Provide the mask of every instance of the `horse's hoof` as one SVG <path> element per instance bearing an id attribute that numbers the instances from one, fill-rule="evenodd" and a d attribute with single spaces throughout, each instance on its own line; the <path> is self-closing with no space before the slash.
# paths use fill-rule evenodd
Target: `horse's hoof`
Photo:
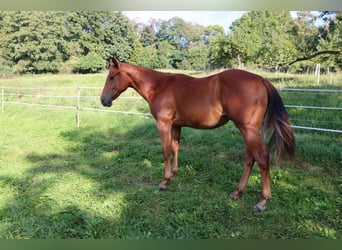
<path id="1" fill-rule="evenodd" d="M 176 176 L 178 173 L 178 169 L 174 170 L 172 170 L 172 176 Z"/>
<path id="2" fill-rule="evenodd" d="M 255 206 L 254 205 L 253 211 L 256 212 L 261 212 L 265 210 L 265 206 L 262 206 L 258 204 Z"/>
<path id="3" fill-rule="evenodd" d="M 160 191 L 166 191 L 167 190 L 167 186 L 158 185 L 159 192 Z"/>
<path id="4" fill-rule="evenodd" d="M 239 192 L 238 191 L 234 191 L 230 193 L 229 196 L 230 198 L 234 200 L 238 199 L 239 195 Z"/>

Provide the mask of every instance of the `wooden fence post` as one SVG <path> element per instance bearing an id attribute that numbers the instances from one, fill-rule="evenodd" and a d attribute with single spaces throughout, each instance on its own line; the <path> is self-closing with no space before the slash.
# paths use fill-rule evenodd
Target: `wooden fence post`
<path id="1" fill-rule="evenodd" d="M 80 86 L 78 86 L 77 89 L 77 127 L 81 126 L 80 125 L 80 97 L 81 93 Z"/>

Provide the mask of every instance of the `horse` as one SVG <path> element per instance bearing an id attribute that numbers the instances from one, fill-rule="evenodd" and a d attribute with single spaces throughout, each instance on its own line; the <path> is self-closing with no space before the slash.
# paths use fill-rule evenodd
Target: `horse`
<path id="1" fill-rule="evenodd" d="M 203 78 L 196 78 L 183 74 L 179 74 L 159 72 L 151 69 L 122 62 L 113 57 L 101 96 L 102 106 L 111 107 L 114 100 L 129 87 L 134 89 L 148 102 L 151 114 L 155 118 L 161 141 L 164 160 L 164 177 L 159 186 L 159 190 L 165 190 L 169 181 L 178 173 L 178 155 L 182 127 L 189 127 L 197 129 L 213 129 L 232 121 L 243 136 L 245 148 L 245 167 L 240 181 L 235 190 L 230 193 L 230 197 L 235 200 L 246 191 L 247 183 L 253 166 L 256 161 L 260 169 L 261 181 L 261 199 L 254 207 L 254 211 L 264 211 L 267 201 L 271 199 L 270 176 L 270 150 L 274 153 L 275 159 L 281 160 L 287 155 L 293 160 L 295 156 L 295 142 L 289 119 L 281 97 L 274 86 L 266 79 L 256 74 L 243 70 L 231 69 Z M 171 153 L 173 157 L 172 169 L 170 163 Z M 263 140 L 268 140 L 267 147 Z"/>

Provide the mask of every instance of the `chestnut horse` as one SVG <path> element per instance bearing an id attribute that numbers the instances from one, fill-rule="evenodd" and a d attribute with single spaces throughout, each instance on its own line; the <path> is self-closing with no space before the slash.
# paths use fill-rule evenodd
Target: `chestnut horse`
<path id="1" fill-rule="evenodd" d="M 255 160 L 260 168 L 261 177 L 262 197 L 254 208 L 255 212 L 264 210 L 267 200 L 271 199 L 270 180 L 269 154 L 259 131 L 262 125 L 263 133 L 268 138 L 271 149 L 274 149 L 277 159 L 282 159 L 286 153 L 293 159 L 295 146 L 294 138 L 286 111 L 281 98 L 274 86 L 267 80 L 258 75 L 242 70 L 229 70 L 203 78 L 195 78 L 181 74 L 162 73 L 143 67 L 136 66 L 120 62 L 112 57 L 112 63 L 101 96 L 101 101 L 104 106 L 110 107 L 115 99 L 129 87 L 134 89 L 148 102 L 151 113 L 156 120 L 162 144 L 164 160 L 164 178 L 159 185 L 160 190 L 165 190 L 169 181 L 178 171 L 178 152 L 180 143 L 181 127 L 188 127 L 203 129 L 210 129 L 219 127 L 231 120 L 242 134 L 245 146 L 245 166 L 242 177 L 236 189 L 230 194 L 231 198 L 235 199 L 246 190 L 247 183 Z M 170 164 L 170 157 L 171 151 L 173 156 L 172 170 Z"/>

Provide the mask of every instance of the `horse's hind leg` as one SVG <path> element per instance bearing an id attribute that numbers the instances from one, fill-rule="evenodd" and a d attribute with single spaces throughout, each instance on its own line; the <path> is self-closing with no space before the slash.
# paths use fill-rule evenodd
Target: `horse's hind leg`
<path id="1" fill-rule="evenodd" d="M 269 157 L 268 151 L 267 150 L 264 144 L 262 142 L 260 149 L 256 152 L 255 157 L 260 169 L 261 179 L 262 197 L 260 201 L 256 205 L 254 208 L 255 211 L 262 211 L 265 209 L 265 205 L 268 200 L 271 199 L 270 178 Z"/>
<path id="2" fill-rule="evenodd" d="M 175 175 L 178 173 L 178 154 L 180 143 L 181 127 L 172 127 L 172 138 L 171 145 L 173 157 L 172 174 Z"/>
<path id="3" fill-rule="evenodd" d="M 178 170 L 178 154 L 180 137 L 181 131 L 181 127 L 177 127 L 171 126 L 169 122 L 161 121 L 157 121 L 157 125 L 161 140 L 162 144 L 164 160 L 164 177 L 163 181 L 159 185 L 159 190 L 167 190 L 167 184 L 173 176 L 177 174 Z M 170 164 L 170 158 L 171 150 L 173 155 L 173 160 L 172 171 Z"/>
<path id="4" fill-rule="evenodd" d="M 245 154 L 245 167 L 240 181 L 237 187 L 234 191 L 230 193 L 230 197 L 235 200 L 236 199 L 238 198 L 239 194 L 243 193 L 246 190 L 249 177 L 254 164 L 255 160 L 251 151 L 247 150 L 247 148 L 246 147 Z"/>
<path id="5" fill-rule="evenodd" d="M 246 166 L 239 184 L 238 183 L 237 189 L 230 194 L 232 198 L 236 199 L 240 193 L 244 192 L 247 186 L 248 179 L 255 160 L 258 164 L 260 169 L 262 186 L 262 199 L 257 204 L 254 208 L 255 211 L 264 211 L 267 200 L 271 199 L 270 180 L 269 155 L 266 147 L 263 142 L 258 129 L 239 126 L 238 127 L 243 135 L 245 144 L 245 156 Z"/>

